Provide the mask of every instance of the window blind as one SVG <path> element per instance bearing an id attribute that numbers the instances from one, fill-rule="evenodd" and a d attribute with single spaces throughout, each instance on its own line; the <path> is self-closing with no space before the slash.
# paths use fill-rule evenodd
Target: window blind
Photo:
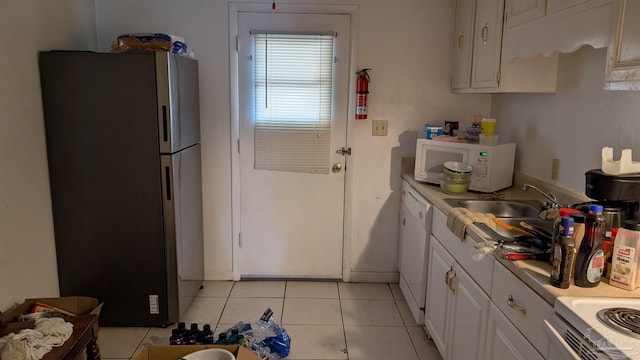
<path id="1" fill-rule="evenodd" d="M 331 131 L 333 47 L 334 36 L 326 34 L 297 34 L 252 32 L 254 41 L 255 121 L 255 169 L 264 170 L 328 174 L 330 169 Z"/>

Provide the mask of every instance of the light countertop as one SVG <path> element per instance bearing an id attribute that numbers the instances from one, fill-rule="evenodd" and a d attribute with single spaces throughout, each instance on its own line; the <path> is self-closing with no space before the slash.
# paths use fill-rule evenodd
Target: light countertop
<path id="1" fill-rule="evenodd" d="M 567 289 L 557 288 L 550 284 L 549 279 L 552 266 L 547 262 L 538 260 L 523 260 L 511 261 L 496 257 L 496 259 L 550 304 L 554 305 L 556 297 L 563 296 L 598 297 L 640 297 L 640 288 L 632 292 L 609 285 L 607 279 L 603 279 L 599 285 L 593 288 L 584 288 L 572 285 Z M 403 159 L 402 177 L 446 216 L 451 208 L 443 199 L 447 198 L 480 199 L 480 193 L 474 192 L 469 192 L 459 195 L 452 195 L 444 193 L 439 186 L 419 182 L 414 179 L 412 159 Z M 519 185 L 497 192 L 504 195 L 504 199 L 522 200 L 541 199 L 538 193 L 530 191 L 523 191 Z M 474 225 L 468 225 L 467 232 L 478 241 L 482 241 L 487 236 Z"/>

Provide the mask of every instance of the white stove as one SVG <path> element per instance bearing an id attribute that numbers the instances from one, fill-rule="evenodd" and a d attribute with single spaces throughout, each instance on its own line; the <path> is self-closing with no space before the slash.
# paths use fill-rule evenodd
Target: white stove
<path id="1" fill-rule="evenodd" d="M 628 359 L 640 359 L 640 298 L 614 298 L 564 297 L 558 297 L 554 307 L 555 313 L 552 320 L 552 329 L 547 329 L 551 343 L 549 359 L 611 359 L 615 360 Z"/>

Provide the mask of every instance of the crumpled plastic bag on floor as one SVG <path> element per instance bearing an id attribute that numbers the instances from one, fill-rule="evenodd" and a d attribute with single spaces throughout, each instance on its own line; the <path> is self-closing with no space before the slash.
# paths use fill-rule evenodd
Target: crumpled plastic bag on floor
<path id="1" fill-rule="evenodd" d="M 246 347 L 263 359 L 267 360 L 278 360 L 288 356 L 291 346 L 291 339 L 285 329 L 279 323 L 275 317 L 271 309 L 268 307 L 259 320 L 254 323 L 244 322 L 240 322 L 225 331 L 223 336 L 224 340 L 219 340 L 218 344 L 238 344 Z"/>

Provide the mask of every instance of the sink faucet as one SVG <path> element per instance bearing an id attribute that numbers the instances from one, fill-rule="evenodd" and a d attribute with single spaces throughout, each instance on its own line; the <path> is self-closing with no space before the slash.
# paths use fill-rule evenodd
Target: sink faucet
<path id="1" fill-rule="evenodd" d="M 537 187 L 533 185 L 528 184 L 524 183 L 522 189 L 526 191 L 530 188 L 531 188 L 537 191 L 541 194 L 551 202 L 551 208 L 557 208 L 555 209 L 562 207 L 558 202 L 558 201 L 555 195 L 551 193 L 548 194 L 544 192 Z"/>

